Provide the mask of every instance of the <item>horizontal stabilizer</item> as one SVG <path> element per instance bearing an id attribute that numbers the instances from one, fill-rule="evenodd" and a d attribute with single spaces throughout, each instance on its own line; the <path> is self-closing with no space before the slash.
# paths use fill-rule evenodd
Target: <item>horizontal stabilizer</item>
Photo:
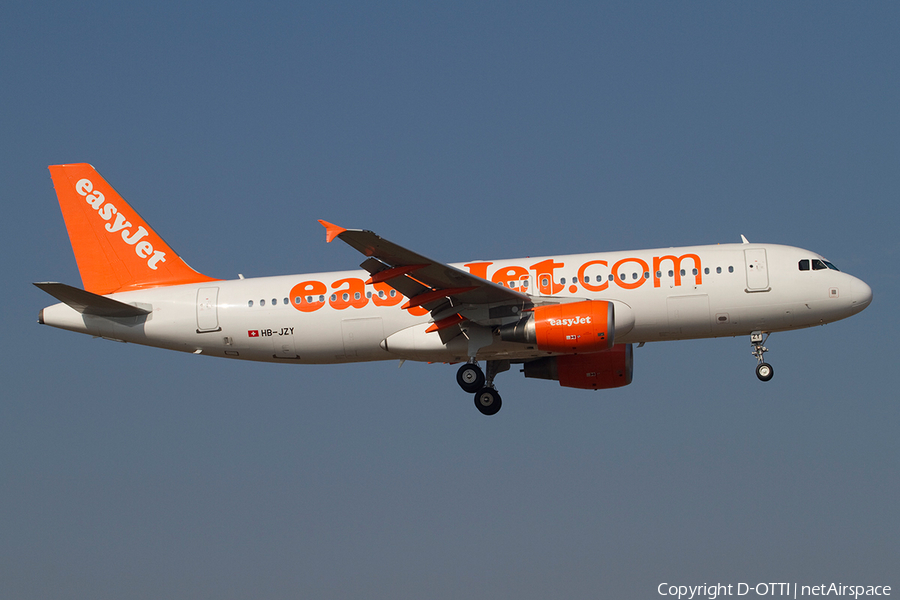
<path id="1" fill-rule="evenodd" d="M 90 315 L 106 317 L 135 317 L 148 314 L 150 311 L 106 297 L 89 292 L 66 284 L 53 282 L 39 282 L 33 284 L 80 313 Z"/>

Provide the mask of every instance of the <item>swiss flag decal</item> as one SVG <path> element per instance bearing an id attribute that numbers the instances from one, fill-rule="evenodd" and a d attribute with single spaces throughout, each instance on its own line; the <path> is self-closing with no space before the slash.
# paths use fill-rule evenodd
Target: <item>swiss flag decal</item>
<path id="1" fill-rule="evenodd" d="M 248 337 L 259 337 L 259 331 L 257 330 L 248 330 Z"/>

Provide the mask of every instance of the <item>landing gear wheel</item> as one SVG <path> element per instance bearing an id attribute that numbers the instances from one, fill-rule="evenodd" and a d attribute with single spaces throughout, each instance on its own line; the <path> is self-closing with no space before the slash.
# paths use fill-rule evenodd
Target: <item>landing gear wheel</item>
<path id="1" fill-rule="evenodd" d="M 502 403 L 499 393 L 495 389 L 485 387 L 475 394 L 475 406 L 483 415 L 490 416 L 495 414 L 500 410 Z"/>
<path id="2" fill-rule="evenodd" d="M 771 380 L 774 374 L 772 366 L 767 363 L 763 362 L 757 365 L 756 371 L 756 375 L 760 380 L 765 382 Z"/>
<path id="3" fill-rule="evenodd" d="M 485 383 L 485 376 L 482 370 L 477 363 L 468 363 L 461 366 L 457 374 L 457 381 L 460 387 L 467 393 L 473 393 L 481 389 Z"/>

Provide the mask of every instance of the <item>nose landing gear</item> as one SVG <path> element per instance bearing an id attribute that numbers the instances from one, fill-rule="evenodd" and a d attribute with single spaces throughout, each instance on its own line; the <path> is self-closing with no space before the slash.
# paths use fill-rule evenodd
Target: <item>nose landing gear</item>
<path id="1" fill-rule="evenodd" d="M 769 336 L 768 332 L 764 335 L 762 331 L 756 331 L 751 333 L 751 343 L 752 347 L 751 354 L 757 358 L 758 364 L 756 368 L 756 374 L 759 379 L 764 382 L 771 380 L 774 374 L 774 368 L 764 361 L 764 353 L 769 350 L 763 345 Z"/>
<path id="2" fill-rule="evenodd" d="M 487 376 L 481 369 L 476 361 L 472 360 L 459 368 L 457 375 L 457 382 L 463 390 L 469 393 L 475 392 L 474 401 L 476 408 L 484 415 L 490 416 L 496 414 L 502 406 L 502 401 L 500 396 L 493 384 L 494 377 L 499 373 L 510 369 L 510 362 L 506 360 L 487 360 Z"/>

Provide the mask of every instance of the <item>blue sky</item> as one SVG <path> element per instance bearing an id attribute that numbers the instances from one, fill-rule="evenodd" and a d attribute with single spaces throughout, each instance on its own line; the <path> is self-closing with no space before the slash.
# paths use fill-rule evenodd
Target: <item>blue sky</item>
<path id="1" fill-rule="evenodd" d="M 900 175 L 900 10 L 892 3 L 571 3 L 561 7 L 532 3 L 266 3 L 10 3 L 0 26 L 0 128 L 7 216 L 0 223 L 5 299 L 0 440 L 0 596 L 14 598 L 440 598 L 655 597 L 658 583 L 835 582 L 898 586 L 900 472 L 896 364 Z M 634 384 L 596 394 L 525 379 L 514 370 L 498 377 L 504 411 L 486 420 L 454 383 L 455 366 L 389 363 L 315 367 L 245 364 L 102 341 L 36 325 L 37 312 L 51 302 L 31 281 L 80 282 L 46 165 L 91 162 L 193 267 L 222 279 L 354 268 L 361 259 L 350 247 L 326 243 L 318 219 L 370 230 L 435 259 L 451 261 L 740 241 L 740 237 L 813 249 L 872 286 L 874 304 L 851 320 L 769 338 L 774 380 L 758 383 L 747 338 L 652 344 L 637 350 Z"/>

